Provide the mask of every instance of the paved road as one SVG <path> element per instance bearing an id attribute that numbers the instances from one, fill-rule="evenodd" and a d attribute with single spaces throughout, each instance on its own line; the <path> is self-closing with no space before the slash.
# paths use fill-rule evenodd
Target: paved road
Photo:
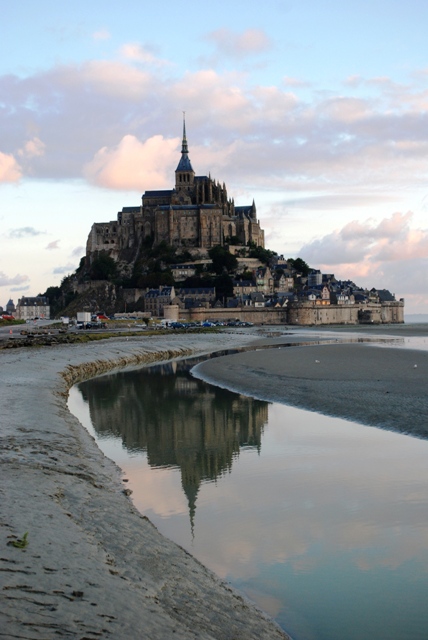
<path id="1" fill-rule="evenodd" d="M 21 335 L 21 330 L 26 330 L 30 331 L 34 329 L 42 329 L 52 324 L 53 320 L 37 320 L 39 321 L 29 323 L 21 324 L 6 325 L 0 326 L 0 339 L 6 339 L 10 337 L 16 337 Z"/>

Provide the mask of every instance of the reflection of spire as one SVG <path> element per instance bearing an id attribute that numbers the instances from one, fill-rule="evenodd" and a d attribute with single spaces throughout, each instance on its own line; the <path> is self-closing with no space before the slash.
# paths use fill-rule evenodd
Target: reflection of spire
<path id="1" fill-rule="evenodd" d="M 148 464 L 152 467 L 180 469 L 182 486 L 188 505 L 192 538 L 195 534 L 196 503 L 201 483 L 216 481 L 232 468 L 233 461 L 238 455 L 241 447 L 257 449 L 260 453 L 262 433 L 268 417 L 268 403 L 238 395 L 226 390 L 209 387 L 186 374 L 186 367 L 192 366 L 185 361 L 176 360 L 141 370 L 98 378 L 81 384 L 81 389 L 89 404 L 91 416 L 97 435 L 120 436 L 124 446 L 131 452 L 146 451 Z"/>
<path id="2" fill-rule="evenodd" d="M 189 513 L 192 537 L 193 540 L 194 536 L 194 524 L 196 509 L 196 501 L 201 482 L 201 476 L 198 461 L 199 457 L 196 453 L 196 457 L 192 456 L 186 457 L 187 459 L 183 460 L 181 464 L 181 477 L 182 487 L 188 501 Z"/>
<path id="3" fill-rule="evenodd" d="M 192 541 L 194 538 L 194 525 L 196 509 L 196 501 L 199 490 L 199 483 L 196 485 L 186 485 L 182 482 L 183 489 L 187 498 L 188 502 L 190 522 L 192 538 Z"/>

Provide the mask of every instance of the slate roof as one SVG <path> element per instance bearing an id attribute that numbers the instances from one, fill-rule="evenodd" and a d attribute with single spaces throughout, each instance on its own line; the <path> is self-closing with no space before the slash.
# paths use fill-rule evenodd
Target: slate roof
<path id="1" fill-rule="evenodd" d="M 173 190 L 153 190 L 149 191 L 145 191 L 143 195 L 143 197 L 164 197 L 169 196 L 172 194 Z"/>
<path id="2" fill-rule="evenodd" d="M 123 207 L 122 210 L 123 213 L 139 213 L 140 211 L 140 207 L 138 206 L 130 206 L 126 207 Z"/>
<path id="3" fill-rule="evenodd" d="M 36 297 L 22 297 L 19 302 L 20 307 L 21 306 L 40 306 L 49 305 L 49 301 L 47 297 L 42 296 L 38 296 Z"/>
<path id="4" fill-rule="evenodd" d="M 193 168 L 192 167 L 191 162 L 187 154 L 182 154 L 182 156 L 177 167 L 176 171 L 185 172 L 193 172 Z"/>
<path id="5" fill-rule="evenodd" d="M 252 211 L 252 205 L 246 205 L 244 206 L 235 206 L 235 214 L 238 214 L 251 215 Z"/>
<path id="6" fill-rule="evenodd" d="M 170 297 L 172 294 L 172 287 L 163 287 L 161 290 L 157 289 L 152 289 L 145 293 L 144 296 L 145 298 Z"/>
<path id="7" fill-rule="evenodd" d="M 390 302 L 395 301 L 395 296 L 388 290 L 382 289 L 384 290 L 377 290 L 378 295 L 381 302 Z"/>

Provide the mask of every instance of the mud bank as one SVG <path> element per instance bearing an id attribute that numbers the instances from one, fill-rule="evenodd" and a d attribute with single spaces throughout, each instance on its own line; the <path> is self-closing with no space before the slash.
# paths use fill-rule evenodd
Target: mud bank
<path id="1" fill-rule="evenodd" d="M 213 383 L 261 399 L 289 404 L 302 408 L 424 438 L 428 438 L 428 351 L 382 347 L 365 344 L 337 344 L 293 347 L 253 351 L 223 357 L 201 363 L 193 371 L 194 375 Z"/>

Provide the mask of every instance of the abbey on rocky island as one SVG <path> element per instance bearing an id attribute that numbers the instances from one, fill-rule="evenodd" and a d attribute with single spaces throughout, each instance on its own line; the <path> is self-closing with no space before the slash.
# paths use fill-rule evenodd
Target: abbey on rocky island
<path id="1" fill-rule="evenodd" d="M 183 132 L 181 157 L 175 172 L 175 188 L 168 190 L 158 190 L 144 191 L 141 206 L 125 207 L 118 214 L 116 221 L 93 224 L 88 238 L 86 254 L 88 258 L 102 250 L 116 260 L 132 258 L 142 241 L 151 239 L 154 246 L 164 242 L 173 246 L 202 254 L 212 247 L 227 243 L 228 239 L 235 238 L 242 246 L 250 243 L 264 247 L 264 233 L 257 219 L 255 203 L 244 206 L 235 206 L 234 200 L 228 197 L 225 184 L 221 185 L 209 176 L 196 176 L 188 154 L 185 121 L 183 121 Z"/>

